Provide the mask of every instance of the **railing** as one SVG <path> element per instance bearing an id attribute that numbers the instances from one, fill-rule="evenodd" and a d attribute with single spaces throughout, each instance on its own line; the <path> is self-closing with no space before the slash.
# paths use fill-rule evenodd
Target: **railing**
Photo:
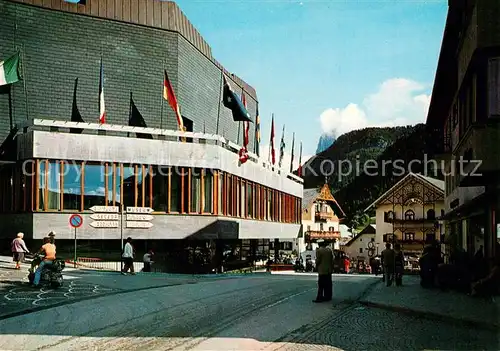
<path id="1" fill-rule="evenodd" d="M 45 119 L 33 119 L 32 121 L 16 126 L 20 129 L 26 128 L 37 129 L 37 127 L 63 128 L 72 129 L 79 129 L 85 131 L 107 131 L 122 134 L 129 137 L 135 137 L 135 133 L 155 135 L 158 136 L 176 138 L 186 138 L 191 139 L 195 142 L 202 144 L 211 143 L 222 147 L 237 155 L 242 147 L 219 135 L 205 133 L 185 132 L 165 129 L 153 128 L 136 127 L 120 125 L 77 122 L 64 121 Z M 303 185 L 303 179 L 290 172 L 286 169 L 280 168 L 261 158 L 254 153 L 248 152 L 249 157 L 248 161 L 253 162 L 272 172 L 283 175 Z"/>
<path id="2" fill-rule="evenodd" d="M 311 239 L 338 239 L 342 236 L 341 235 L 340 231 L 307 231 L 305 234 Z"/>
<path id="3" fill-rule="evenodd" d="M 325 221 L 332 218 L 333 216 L 333 214 L 329 212 L 316 212 L 315 214 L 315 218 L 316 220 L 320 220 Z"/>

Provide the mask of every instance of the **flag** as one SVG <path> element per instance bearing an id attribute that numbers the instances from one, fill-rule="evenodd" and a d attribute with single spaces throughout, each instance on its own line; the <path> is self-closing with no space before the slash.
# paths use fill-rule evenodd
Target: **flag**
<path id="1" fill-rule="evenodd" d="M 2 86 L 15 83 L 20 80 L 19 71 L 19 59 L 20 61 L 19 53 L 17 53 L 5 60 L 0 62 L 0 86 Z"/>
<path id="2" fill-rule="evenodd" d="M 275 165 L 276 160 L 275 159 L 275 154 L 274 141 L 275 137 L 274 122 L 274 115 L 273 113 L 272 118 L 271 132 L 270 141 L 270 156 L 272 165 Z"/>
<path id="3" fill-rule="evenodd" d="M 299 177 L 302 177 L 302 142 L 300 142 L 299 160 L 298 172 L 297 172 Z"/>
<path id="4" fill-rule="evenodd" d="M 249 142 L 249 129 L 250 123 L 247 121 L 245 121 L 244 124 L 244 143 L 243 145 L 245 149 L 247 149 Z M 244 92 L 242 92 L 242 103 L 246 111 L 247 109 L 246 97 Z"/>
<path id="5" fill-rule="evenodd" d="M 100 72 L 99 93 L 99 108 L 100 112 L 99 117 L 99 123 L 102 124 L 106 123 L 106 114 L 104 96 L 104 91 L 103 86 L 104 82 L 103 67 L 102 57 L 101 56 L 100 65 Z"/>
<path id="6" fill-rule="evenodd" d="M 79 111 L 77 104 L 77 92 L 78 78 L 75 79 L 74 87 L 73 100 L 72 104 L 71 121 L 74 122 L 84 122 L 84 121 Z M 82 133 L 83 129 L 75 128 L 71 128 L 69 133 Z"/>
<path id="7" fill-rule="evenodd" d="M 260 157 L 260 142 L 261 138 L 260 133 L 260 117 L 258 109 L 258 104 L 257 106 L 256 111 L 256 115 L 255 134 L 255 143 L 254 147 L 256 155 Z"/>
<path id="8" fill-rule="evenodd" d="M 293 173 L 293 169 L 294 155 L 294 145 L 295 133 L 293 133 L 292 143 L 291 158 L 290 169 L 290 173 Z"/>
<path id="9" fill-rule="evenodd" d="M 183 120 L 180 112 L 180 108 L 172 86 L 167 74 L 167 70 L 164 70 L 164 74 L 163 95 L 164 99 L 167 100 L 167 101 L 175 113 L 176 115 L 178 127 L 180 131 L 185 131 L 184 125 L 183 124 Z"/>
<path id="10" fill-rule="evenodd" d="M 130 99 L 129 118 L 128 125 L 130 126 L 147 128 L 147 126 L 142 115 L 138 109 L 137 108 L 133 100 L 132 91 L 130 94 Z M 149 139 L 153 139 L 153 136 L 151 134 L 137 133 L 136 134 L 137 138 Z"/>
<path id="11" fill-rule="evenodd" d="M 282 136 L 280 144 L 280 151 L 279 166 L 281 169 L 283 159 L 284 157 L 284 153 L 286 145 L 285 142 L 284 138 L 285 134 L 285 126 L 283 126 Z"/>
<path id="12" fill-rule="evenodd" d="M 252 122 L 250 115 L 238 96 L 232 89 L 230 85 L 225 76 L 223 76 L 224 81 L 223 94 L 223 105 L 232 111 L 233 119 L 235 121 Z"/>

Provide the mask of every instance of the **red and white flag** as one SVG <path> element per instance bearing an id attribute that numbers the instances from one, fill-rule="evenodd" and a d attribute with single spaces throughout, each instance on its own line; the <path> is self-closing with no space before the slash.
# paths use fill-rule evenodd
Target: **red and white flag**
<path id="1" fill-rule="evenodd" d="M 101 57 L 100 66 L 100 72 L 99 93 L 99 111 L 100 109 L 99 122 L 100 124 L 104 124 L 106 121 L 106 114 L 104 96 L 104 91 L 103 86 L 104 82 L 103 69 L 103 64 L 102 59 Z"/>

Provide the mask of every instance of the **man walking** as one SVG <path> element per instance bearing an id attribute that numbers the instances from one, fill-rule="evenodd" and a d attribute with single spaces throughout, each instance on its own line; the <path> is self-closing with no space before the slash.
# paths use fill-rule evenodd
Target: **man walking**
<path id="1" fill-rule="evenodd" d="M 386 243 L 386 249 L 383 250 L 381 254 L 382 260 L 382 264 L 384 271 L 384 279 L 386 283 L 387 286 L 391 286 L 394 277 L 395 265 L 395 253 L 393 249 L 391 247 L 391 243 Z"/>
<path id="2" fill-rule="evenodd" d="M 318 273 L 318 291 L 316 299 L 312 302 L 318 303 L 332 300 L 332 283 L 333 261 L 334 257 L 331 249 L 326 247 L 326 243 L 321 238 L 317 242 L 320 246 L 316 252 L 316 265 Z"/>
<path id="3" fill-rule="evenodd" d="M 124 274 L 125 276 L 129 269 L 130 269 L 130 274 L 135 275 L 134 268 L 134 261 L 133 263 L 134 256 L 134 252 L 132 244 L 132 238 L 128 237 L 124 246 L 122 257 L 124 261 L 124 266 L 122 272 L 123 276 Z"/>

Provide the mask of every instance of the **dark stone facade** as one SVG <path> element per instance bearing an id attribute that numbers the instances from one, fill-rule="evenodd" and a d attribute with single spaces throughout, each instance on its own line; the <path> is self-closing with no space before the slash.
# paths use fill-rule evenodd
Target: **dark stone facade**
<path id="1" fill-rule="evenodd" d="M 35 118 L 70 120 L 75 77 L 79 79 L 77 99 L 81 115 L 86 122 L 98 123 L 99 107 L 98 91 L 99 79 L 99 61 L 102 54 L 105 80 L 104 89 L 108 123 L 126 125 L 128 121 L 130 92 L 133 92 L 134 101 L 149 127 L 160 127 L 177 130 L 175 115 L 165 100 L 162 104 L 163 69 L 167 69 L 179 102 L 183 116 L 193 121 L 195 132 L 215 133 L 219 115 L 219 133 L 236 142 L 239 133 L 240 145 L 243 137 L 243 128 L 238 132 L 239 124 L 232 121 L 231 112 L 221 104 L 221 70 L 212 58 L 208 57 L 179 33 L 151 27 L 44 8 L 4 0 L 0 0 L 0 59 L 6 59 L 18 49 L 21 51 L 25 77 L 25 82 L 21 81 L 13 85 L 13 106 L 14 124 Z M 8 95 L 0 95 L 0 143 L 9 131 Z M 248 109 L 254 120 L 257 101 L 247 93 Z M 254 125 L 250 129 L 250 151 L 254 149 Z M 242 88 L 233 81 L 233 89 L 241 94 Z"/>

